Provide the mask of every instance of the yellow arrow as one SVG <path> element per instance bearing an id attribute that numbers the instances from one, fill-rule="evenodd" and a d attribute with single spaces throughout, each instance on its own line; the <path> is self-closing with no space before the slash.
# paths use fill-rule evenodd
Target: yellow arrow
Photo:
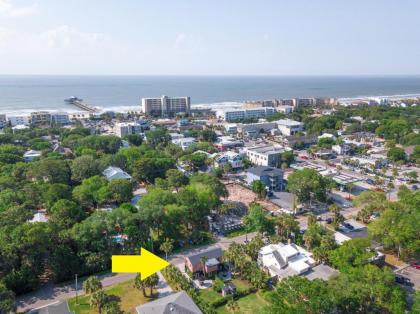
<path id="1" fill-rule="evenodd" d="M 157 256 L 143 248 L 141 248 L 140 253 L 142 255 L 112 255 L 112 272 L 135 273 L 141 273 L 141 279 L 143 280 L 148 277 L 166 267 L 170 264 L 169 263 Z"/>

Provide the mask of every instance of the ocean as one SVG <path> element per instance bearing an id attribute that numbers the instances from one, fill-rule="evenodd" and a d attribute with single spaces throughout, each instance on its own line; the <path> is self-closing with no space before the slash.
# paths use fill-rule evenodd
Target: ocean
<path id="1" fill-rule="evenodd" d="M 2 75 L 0 79 L 0 113 L 27 113 L 37 110 L 66 111 L 80 111 L 76 108 L 64 103 L 64 99 L 73 96 L 83 98 L 86 103 L 104 110 L 126 111 L 133 110 L 140 110 L 141 97 L 152 97 L 164 95 L 173 96 L 191 96 L 192 106 L 221 107 L 233 107 L 246 100 L 258 100 L 278 98 L 311 97 L 355 98 L 372 96 L 415 95 L 420 95 L 420 76 L 264 76 L 10 76 Z"/>

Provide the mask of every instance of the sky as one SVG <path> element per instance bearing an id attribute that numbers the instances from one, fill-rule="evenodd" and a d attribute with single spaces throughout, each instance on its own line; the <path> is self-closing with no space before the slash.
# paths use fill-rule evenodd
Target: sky
<path id="1" fill-rule="evenodd" d="M 252 0 L 27 0 L 0 0 L 0 74 L 146 75 L 420 75 L 420 28 L 419 24 L 420 0 Z"/>

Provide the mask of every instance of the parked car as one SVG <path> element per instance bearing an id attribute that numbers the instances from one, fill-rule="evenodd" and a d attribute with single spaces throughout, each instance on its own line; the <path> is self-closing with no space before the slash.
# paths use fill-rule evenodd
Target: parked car
<path id="1" fill-rule="evenodd" d="M 412 188 L 413 191 L 417 191 L 418 190 L 418 186 L 417 185 L 413 185 Z"/>
<path id="2" fill-rule="evenodd" d="M 420 262 L 414 262 L 410 264 L 412 265 L 411 266 L 415 268 L 416 269 L 420 269 Z"/>
<path id="3" fill-rule="evenodd" d="M 395 281 L 400 284 L 404 285 L 409 286 L 413 285 L 409 278 L 403 277 L 405 276 L 398 275 L 396 276 L 395 277 Z"/>
<path id="4" fill-rule="evenodd" d="M 331 224 L 333 220 L 330 216 L 329 218 L 326 219 L 326 222 L 327 224 Z"/>
<path id="5" fill-rule="evenodd" d="M 343 223 L 344 227 L 350 230 L 353 230 L 354 228 L 351 224 L 347 223 Z"/>

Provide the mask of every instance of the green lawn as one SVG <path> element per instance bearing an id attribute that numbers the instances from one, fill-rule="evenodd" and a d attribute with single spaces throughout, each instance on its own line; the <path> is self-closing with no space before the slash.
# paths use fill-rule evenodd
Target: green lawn
<path id="1" fill-rule="evenodd" d="M 236 286 L 238 290 L 243 290 L 251 287 L 250 283 L 248 281 L 239 279 L 240 278 L 236 278 L 231 281 L 235 286 Z"/>
<path id="2" fill-rule="evenodd" d="M 207 288 L 209 289 L 204 289 L 200 290 L 200 296 L 205 302 L 210 303 L 222 297 L 221 293 L 219 293 L 215 292 L 212 288 Z M 239 279 L 233 279 L 231 282 L 237 287 L 238 291 L 243 290 L 250 288 L 250 284 L 247 281 Z"/>
<path id="3" fill-rule="evenodd" d="M 267 305 L 267 301 L 264 298 L 262 293 L 258 292 L 256 293 L 252 293 L 248 295 L 237 300 L 238 305 L 240 309 L 235 313 L 248 314 L 254 314 L 260 312 L 265 305 Z M 220 314 L 232 314 L 226 307 L 224 304 L 223 306 L 216 308 L 216 312 Z"/>
<path id="4" fill-rule="evenodd" d="M 117 300 L 119 304 L 121 309 L 125 312 L 136 313 L 135 308 L 138 305 L 143 304 L 149 302 L 153 300 L 149 295 L 151 289 L 147 289 L 146 292 L 147 296 L 145 298 L 142 293 L 134 287 L 134 279 L 126 281 L 105 289 L 105 291 L 112 299 Z M 76 299 L 74 298 L 68 300 L 70 310 L 76 314 L 96 314 L 99 312 L 95 309 L 90 308 L 89 301 L 90 297 L 89 295 L 85 295 L 78 298 L 78 305 L 76 305 Z M 157 292 L 154 290 L 154 296 L 157 296 Z"/>
<path id="5" fill-rule="evenodd" d="M 237 230 L 235 230 L 226 234 L 225 236 L 228 238 L 234 238 L 239 236 L 244 235 L 247 233 L 248 233 L 250 232 L 245 229 L 245 228 L 241 228 Z"/>
<path id="6" fill-rule="evenodd" d="M 215 300 L 220 298 L 221 296 L 222 295 L 216 292 L 211 288 L 207 288 L 209 289 L 204 289 L 200 290 L 200 297 L 205 301 L 209 303 L 215 301 Z"/>

